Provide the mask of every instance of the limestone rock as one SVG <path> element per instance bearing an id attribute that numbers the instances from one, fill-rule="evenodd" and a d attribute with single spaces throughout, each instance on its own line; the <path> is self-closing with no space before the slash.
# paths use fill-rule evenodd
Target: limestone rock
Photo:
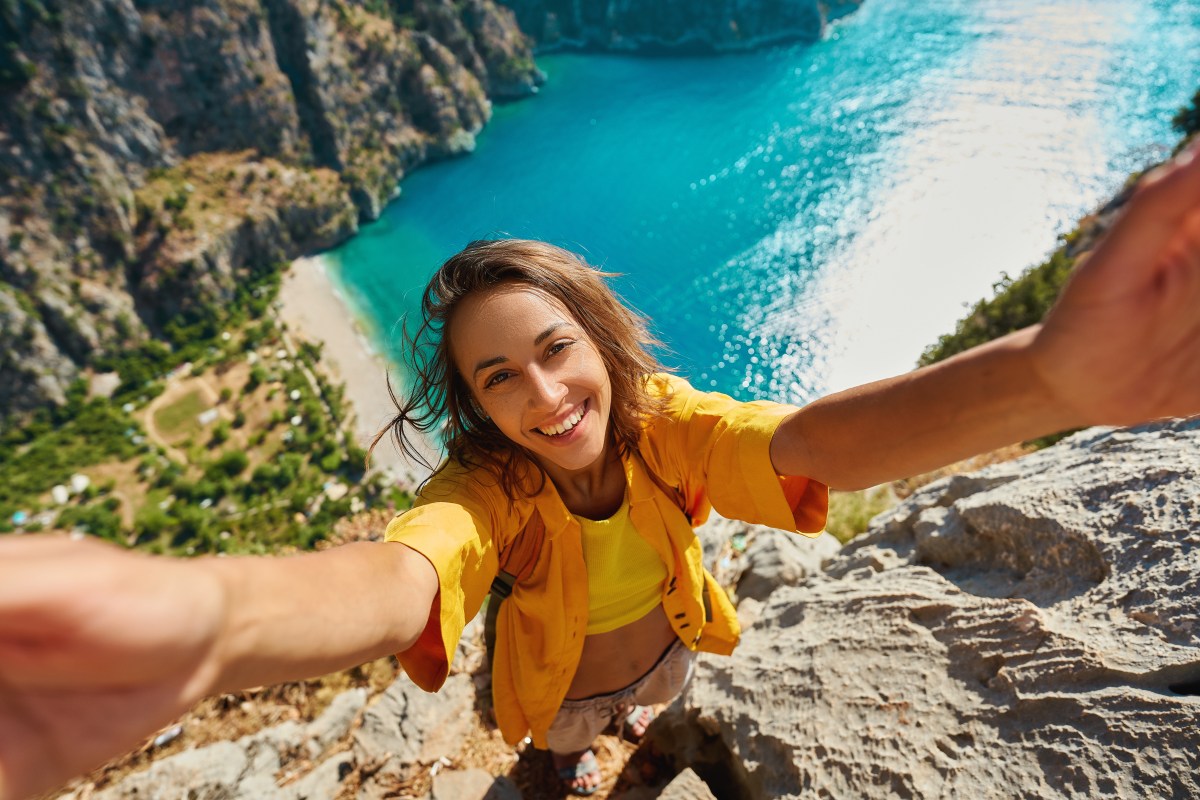
<path id="1" fill-rule="evenodd" d="M 308 738 L 307 746 L 310 757 L 316 759 L 326 750 L 345 736 L 366 704 L 367 692 L 362 687 L 339 693 L 322 714 L 308 726 L 307 734 Z"/>
<path id="2" fill-rule="evenodd" d="M 672 780 L 659 795 L 659 800 L 716 800 L 706 783 L 691 769 L 687 768 Z"/>
<path id="3" fill-rule="evenodd" d="M 373 705 L 366 710 L 361 728 L 354 733 L 354 751 L 360 762 L 366 763 L 381 759 L 385 762 L 379 771 L 384 774 L 398 772 L 403 766 L 419 761 L 432 763 L 447 752 L 455 752 L 469 729 L 473 716 L 474 690 L 469 675 L 451 675 L 437 694 L 424 692 L 404 676 L 396 680 Z"/>
<path id="4" fill-rule="evenodd" d="M 0 347 L 5 353 L 5 385 L 0 391 L 0 417 L 64 402 L 68 386 L 105 357 L 122 354 L 180 318 L 203 319 L 223 307 L 249 273 L 337 243 L 356 232 L 358 218 L 376 218 L 404 175 L 425 161 L 468 152 L 491 111 L 489 92 L 506 97 L 530 94 L 542 79 L 510 11 L 487 0 L 428 0 L 406 14 L 399 4 L 326 3 L 315 0 L 200 0 L 190 3 L 77 0 L 47 9 L 40 3 L 14 3 L 5 12 L 10 37 L 0 61 L 5 100 L 0 112 L 0 284 L 21 302 L 17 313 L 0 301 Z M 239 160 L 253 169 L 224 166 L 198 185 L 183 176 L 189 165 L 201 171 L 223 158 Z M 173 184 L 170 194 L 147 198 L 147 188 L 165 181 Z M 261 173 L 265 180 L 245 185 L 246 173 Z"/>
<path id="5" fill-rule="evenodd" d="M 116 785 L 94 795 L 99 800 L 127 800 L 175 796 L 183 786 L 194 800 L 256 800 L 260 799 L 305 800 L 332 797 L 352 757 L 349 753 L 340 753 L 322 762 L 296 782 L 283 787 L 278 786 L 278 775 L 304 754 L 315 759 L 328 747 L 346 734 L 365 700 L 365 690 L 347 691 L 336 698 L 323 715 L 306 727 L 293 722 L 287 722 L 231 742 L 222 742 L 185 751 L 158 761 L 142 772 L 131 775 Z"/>
<path id="6" fill-rule="evenodd" d="M 720 797 L 956 797 L 1197 796 L 1200 792 L 1200 629 L 1200 419 L 1137 430 L 1092 429 L 1026 458 L 932 484 L 897 507 L 829 563 L 824 574 L 774 592 L 732 658 L 702 657 L 687 697 L 660 721 L 656 739 L 683 764 L 693 764 Z"/>
<path id="7" fill-rule="evenodd" d="M 704 563 L 721 585 L 735 588 L 735 598 L 740 606 L 746 599 L 765 600 L 777 586 L 797 584 L 809 575 L 820 571 L 822 563 L 838 551 L 842 544 L 828 533 L 814 538 L 767 527 L 724 518 L 712 511 L 709 519 L 695 531 L 704 550 Z"/>
<path id="8" fill-rule="evenodd" d="M 520 800 L 522 795 L 514 783 L 508 778 L 503 776 L 495 777 L 480 768 L 467 770 L 443 770 L 434 777 L 432 790 L 428 800 Z"/>
<path id="9" fill-rule="evenodd" d="M 759 526 L 749 526 L 746 535 L 748 543 L 744 556 L 744 567 L 736 585 L 736 594 L 739 602 L 745 599 L 766 600 L 777 587 L 796 585 L 810 575 L 820 572 L 822 563 L 836 554 L 842 548 L 840 543 L 832 534 L 825 533 L 815 538 Z"/>

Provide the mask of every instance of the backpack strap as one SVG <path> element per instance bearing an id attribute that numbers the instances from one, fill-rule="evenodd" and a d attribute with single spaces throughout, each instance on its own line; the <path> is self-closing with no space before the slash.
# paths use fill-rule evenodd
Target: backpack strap
<path id="1" fill-rule="evenodd" d="M 516 582 L 529 576 L 539 557 L 545 538 L 545 525 L 536 510 L 525 526 L 500 554 L 500 568 L 491 585 L 485 620 L 484 631 L 487 661 L 490 668 L 494 653 L 498 614 L 503 601 L 509 597 Z"/>

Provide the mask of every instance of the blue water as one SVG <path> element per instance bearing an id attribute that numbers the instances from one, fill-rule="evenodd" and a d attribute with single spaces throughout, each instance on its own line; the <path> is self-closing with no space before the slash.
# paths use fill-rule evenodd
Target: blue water
<path id="1" fill-rule="evenodd" d="M 654 58 L 560 55 L 537 59 L 550 78 L 537 98 L 497 108 L 473 155 L 421 169 L 402 183 L 402 194 L 377 222 L 331 254 L 339 281 L 398 361 L 396 320 L 416 308 L 422 286 L 439 263 L 474 238 L 505 235 L 544 239 L 583 252 L 593 263 L 622 273 L 616 289 L 647 315 L 670 350 L 663 357 L 696 383 L 744 398 L 765 396 L 799 403 L 858 382 L 904 371 L 1006 272 L 1014 275 L 1052 251 L 1057 237 L 1118 188 L 1129 173 L 1165 156 L 1177 140 L 1169 120 L 1200 86 L 1200 0 L 1003 0 L 867 0 L 858 12 L 838 23 L 817 43 L 720 58 Z"/>

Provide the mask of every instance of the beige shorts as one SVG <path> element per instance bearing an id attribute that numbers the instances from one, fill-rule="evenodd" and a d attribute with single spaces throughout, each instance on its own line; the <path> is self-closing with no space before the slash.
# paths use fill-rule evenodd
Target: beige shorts
<path id="1" fill-rule="evenodd" d="M 551 750 L 560 753 L 575 753 L 589 748 L 600 733 L 611 723 L 628 715 L 637 706 L 645 706 L 669 702 L 677 696 L 691 679 L 694 669 L 695 653 L 687 648 L 682 641 L 676 640 L 660 657 L 647 673 L 629 686 L 616 692 L 581 699 L 564 701 L 547 734 L 547 740 Z"/>

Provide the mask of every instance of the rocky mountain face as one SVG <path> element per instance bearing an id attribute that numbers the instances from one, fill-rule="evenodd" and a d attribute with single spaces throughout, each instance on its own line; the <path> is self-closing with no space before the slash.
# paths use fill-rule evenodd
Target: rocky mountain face
<path id="1" fill-rule="evenodd" d="M 1200 791 L 1200 481 L 1200 419 L 1134 430 L 1092 429 L 1023 459 L 933 483 L 873 522 L 869 531 L 839 551 L 834 543 L 721 520 L 702 528 L 707 560 L 719 576 L 735 585 L 745 632 L 733 657 L 701 656 L 693 684 L 652 725 L 642 748 L 671 763 L 671 785 L 629 785 L 610 797 L 835 798 L 1196 797 Z M 477 705 L 469 673 L 478 671 L 482 656 L 468 634 L 455 659 L 456 672 L 439 695 L 424 694 L 403 677 L 370 702 L 359 689 L 338 697 L 322 717 L 306 725 L 290 722 L 235 741 L 174 754 L 98 793 L 81 786 L 68 796 L 106 799 L 167 796 L 185 787 L 194 798 L 383 798 L 414 768 L 435 772 L 430 798 L 520 798 L 517 767 L 502 775 L 454 768 Z"/>
<path id="2" fill-rule="evenodd" d="M 490 99 L 530 95 L 542 79 L 510 11 L 488 0 L 203 0 L 6 0 L 0 7 L 0 381 L 0 416 L 63 401 L 65 389 L 96 359 L 154 334 L 170 319 L 189 319 L 228 302 L 245 273 L 333 244 L 354 233 L 359 220 L 376 217 L 405 172 L 426 161 L 469 151 L 491 111 Z"/>
<path id="3" fill-rule="evenodd" d="M 571 49 L 653 53 L 672 52 L 712 53 L 748 50 L 762 45 L 795 40 L 816 40 L 830 20 L 856 9 L 861 0 L 828 3 L 814 0 L 504 0 L 515 12 L 520 28 L 536 39 L 540 50 Z"/>

